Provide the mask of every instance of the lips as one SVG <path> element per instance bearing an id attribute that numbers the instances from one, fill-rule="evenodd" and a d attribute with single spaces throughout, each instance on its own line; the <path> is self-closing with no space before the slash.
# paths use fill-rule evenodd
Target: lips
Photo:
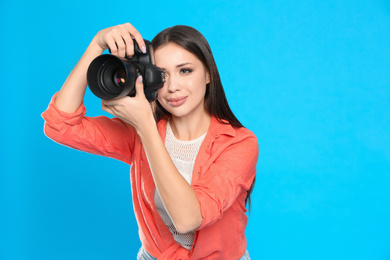
<path id="1" fill-rule="evenodd" d="M 185 102 L 187 98 L 187 96 L 183 96 L 183 97 L 172 98 L 168 98 L 167 100 L 170 105 L 174 107 L 176 107 L 180 106 L 185 103 Z"/>

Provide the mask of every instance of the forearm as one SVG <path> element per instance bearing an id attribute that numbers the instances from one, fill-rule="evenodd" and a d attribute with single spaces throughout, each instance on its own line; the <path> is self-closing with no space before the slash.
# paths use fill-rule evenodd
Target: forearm
<path id="1" fill-rule="evenodd" d="M 138 132 L 141 138 L 149 163 L 154 179 L 155 183 L 165 207 L 173 222 L 177 230 L 182 233 L 194 230 L 200 226 L 202 222 L 202 218 L 199 203 L 195 193 L 191 186 L 182 176 L 176 168 L 170 157 L 158 132 L 157 127 L 145 127 L 146 130 Z"/>
<path id="2" fill-rule="evenodd" d="M 58 94 L 55 101 L 56 106 L 62 111 L 71 113 L 77 110 L 77 108 L 82 104 L 83 100 L 87 86 L 87 81 L 86 76 L 89 65 L 93 59 L 102 54 L 103 50 L 97 43 L 94 38 L 81 58 L 66 80 Z"/>

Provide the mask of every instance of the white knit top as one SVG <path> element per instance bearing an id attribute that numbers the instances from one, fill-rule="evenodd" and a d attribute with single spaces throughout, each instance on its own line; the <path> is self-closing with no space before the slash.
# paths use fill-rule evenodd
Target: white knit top
<path id="1" fill-rule="evenodd" d="M 179 140 L 175 137 L 173 133 L 170 125 L 168 120 L 166 132 L 165 146 L 173 162 L 177 169 L 180 173 L 186 180 L 191 185 L 192 174 L 195 161 L 197 154 L 204 139 L 206 135 L 206 133 L 199 137 L 193 140 L 187 141 L 183 141 Z M 162 219 L 167 226 L 170 231 L 173 235 L 176 242 L 186 249 L 190 250 L 193 244 L 195 235 L 195 230 L 187 233 L 179 233 L 176 229 L 165 208 L 162 202 L 159 194 L 157 188 L 154 195 L 156 207 Z"/>

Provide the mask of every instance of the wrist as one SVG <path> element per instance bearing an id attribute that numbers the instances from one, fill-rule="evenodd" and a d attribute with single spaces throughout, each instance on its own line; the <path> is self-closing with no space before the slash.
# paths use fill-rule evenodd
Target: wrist
<path id="1" fill-rule="evenodd" d="M 95 36 L 90 43 L 87 49 L 88 50 L 91 52 L 96 53 L 94 54 L 101 55 L 104 51 L 105 49 L 100 46 L 97 39 L 97 36 Z"/>
<path id="2" fill-rule="evenodd" d="M 148 139 L 156 133 L 158 134 L 157 126 L 156 121 L 155 121 L 153 116 L 147 118 L 145 118 L 141 123 L 136 126 L 135 127 L 137 133 L 140 137 L 142 142 L 143 141 L 147 139 Z"/>

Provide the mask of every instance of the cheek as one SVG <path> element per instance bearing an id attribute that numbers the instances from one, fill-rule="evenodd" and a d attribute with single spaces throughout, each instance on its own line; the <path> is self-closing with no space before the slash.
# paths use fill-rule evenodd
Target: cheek
<path id="1" fill-rule="evenodd" d="M 160 89 L 158 90 L 157 95 L 157 99 L 161 105 L 165 108 L 165 104 L 166 100 L 164 98 L 165 94 L 166 96 L 167 90 L 167 89 L 165 85 Z"/>
<path id="2" fill-rule="evenodd" d="M 162 94 L 159 90 L 157 94 L 157 99 L 161 105 L 163 102 Z"/>
<path id="3" fill-rule="evenodd" d="M 198 93 L 198 95 L 202 95 L 204 96 L 207 86 L 207 82 L 202 78 L 197 78 L 196 81 L 192 82 L 192 89 Z"/>
<path id="4" fill-rule="evenodd" d="M 166 91 L 167 87 L 166 88 L 166 84 L 164 84 L 163 87 L 157 90 L 158 96 L 158 98 L 162 96 Z"/>

